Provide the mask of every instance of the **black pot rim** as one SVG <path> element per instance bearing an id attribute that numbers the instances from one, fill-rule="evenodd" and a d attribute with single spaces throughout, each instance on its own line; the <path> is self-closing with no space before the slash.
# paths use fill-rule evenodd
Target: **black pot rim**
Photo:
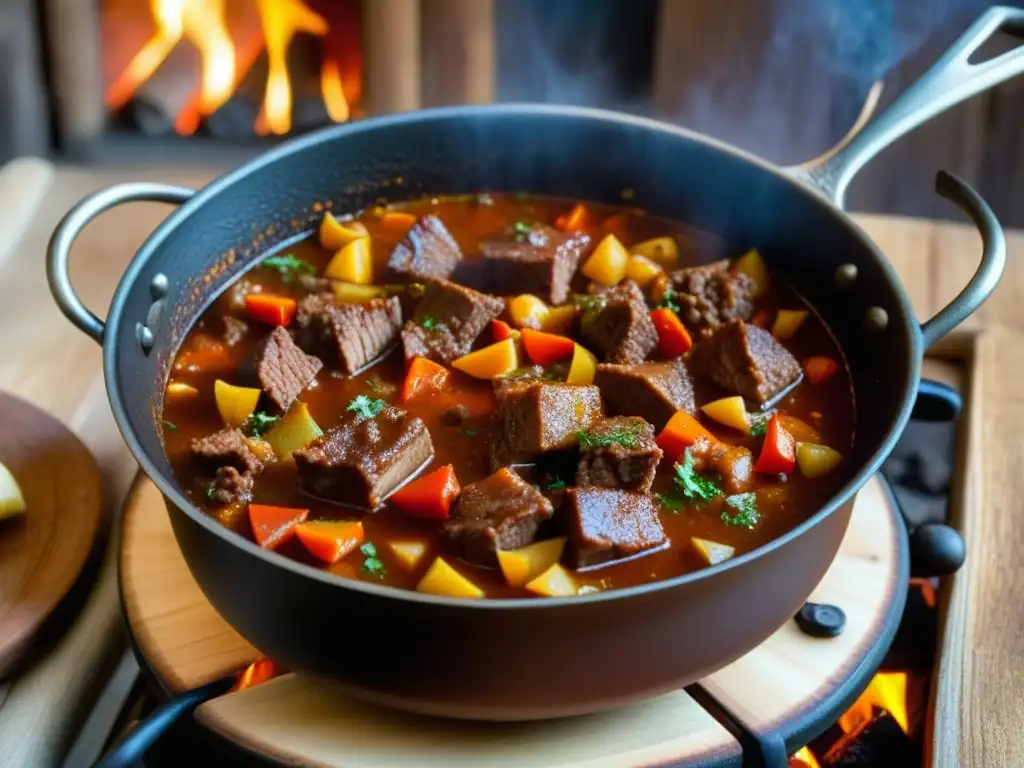
<path id="1" fill-rule="evenodd" d="M 923 342 L 918 323 L 911 321 L 894 326 L 907 337 L 906 379 L 897 416 L 869 460 L 813 515 L 786 533 L 749 552 L 719 564 L 673 578 L 610 591 L 563 598 L 450 598 L 345 578 L 264 549 L 223 526 L 190 502 L 174 479 L 159 471 L 134 435 L 117 382 L 118 332 L 108 332 L 103 348 L 103 366 L 108 398 L 118 427 L 135 460 L 168 501 L 212 535 L 218 536 L 269 564 L 330 585 L 379 597 L 472 610 L 556 610 L 608 601 L 626 600 L 677 588 L 742 567 L 797 538 L 835 512 L 850 499 L 881 466 L 909 421 L 921 369 Z M 706 135 L 659 121 L 601 109 L 540 104 L 500 104 L 496 105 L 445 107 L 367 119 L 325 128 L 285 142 L 205 186 L 160 224 L 141 246 L 124 273 L 114 293 L 106 323 L 111 329 L 121 327 L 126 296 L 132 291 L 145 264 L 173 230 L 185 223 L 193 211 L 263 167 L 297 154 L 314 145 L 373 130 L 450 119 L 539 117 L 578 119 L 636 127 L 708 146 L 759 168 L 815 202 L 824 215 L 837 216 L 853 236 L 876 258 L 895 295 L 903 318 L 915 318 L 909 297 L 887 258 L 859 225 L 825 196 L 768 161 Z"/>

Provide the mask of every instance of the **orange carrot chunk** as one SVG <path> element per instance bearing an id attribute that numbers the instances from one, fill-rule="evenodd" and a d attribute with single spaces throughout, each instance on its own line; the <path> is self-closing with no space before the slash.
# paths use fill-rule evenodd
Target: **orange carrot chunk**
<path id="1" fill-rule="evenodd" d="M 309 510 L 278 506 L 250 504 L 248 508 L 249 519 L 254 538 L 259 546 L 272 550 L 294 537 L 296 526 L 307 519 Z"/>
<path id="2" fill-rule="evenodd" d="M 589 211 L 582 203 L 578 203 L 572 210 L 565 214 L 558 216 L 555 223 L 556 228 L 565 232 L 571 232 L 585 230 L 593 226 L 593 220 Z"/>
<path id="3" fill-rule="evenodd" d="M 447 385 L 452 373 L 446 368 L 426 358 L 416 356 L 410 364 L 402 389 L 402 402 L 407 402 L 416 396 L 430 392 L 443 390 Z"/>
<path id="4" fill-rule="evenodd" d="M 492 337 L 492 341 L 496 343 L 514 337 L 513 330 L 509 324 L 500 320 L 495 319 L 490 322 Z"/>
<path id="5" fill-rule="evenodd" d="M 328 564 L 336 563 L 359 546 L 364 540 L 364 532 L 362 523 L 358 521 L 339 521 L 335 522 L 316 522 L 302 523 L 295 526 L 295 533 L 302 544 L 312 556 Z"/>
<path id="6" fill-rule="evenodd" d="M 416 221 L 416 216 L 410 213 L 390 211 L 384 214 L 381 219 L 381 224 L 383 228 L 394 232 L 405 233 Z"/>
<path id="7" fill-rule="evenodd" d="M 545 366 L 572 357 L 575 348 L 573 340 L 567 337 L 526 328 L 521 331 L 522 341 L 528 356 L 535 364 Z"/>
<path id="8" fill-rule="evenodd" d="M 450 464 L 409 483 L 391 495 L 390 500 L 405 513 L 413 517 L 436 520 L 447 519 L 449 512 L 449 508 L 461 489 L 455 474 L 453 466 Z"/>
<path id="9" fill-rule="evenodd" d="M 292 298 L 263 293 L 252 293 L 245 296 L 245 303 L 247 314 L 253 319 L 271 325 L 288 326 L 295 314 L 298 303 Z"/>
<path id="10" fill-rule="evenodd" d="M 650 313 L 650 317 L 658 333 L 659 347 L 660 354 L 665 357 L 677 357 L 686 353 L 692 347 L 692 339 L 688 331 L 674 311 L 669 308 L 665 307 L 654 310 Z"/>
<path id="11" fill-rule="evenodd" d="M 770 316 L 767 310 L 762 309 L 755 314 L 751 322 L 755 326 L 765 329 L 769 328 L 770 320 Z"/>
<path id="12" fill-rule="evenodd" d="M 813 384 L 820 384 L 832 376 L 839 371 L 841 366 L 834 359 L 824 356 L 813 356 L 804 360 L 802 366 L 807 377 Z"/>
<path id="13" fill-rule="evenodd" d="M 668 458 L 674 461 L 678 460 L 683 454 L 686 448 L 693 444 L 699 439 L 704 438 L 714 444 L 718 442 L 714 436 L 686 411 L 680 410 L 673 415 L 662 431 L 656 438 L 656 442 Z"/>
<path id="14" fill-rule="evenodd" d="M 755 472 L 769 474 L 781 474 L 788 475 L 794 471 L 796 460 L 796 440 L 781 424 L 777 414 L 769 420 L 761 453 L 755 465 Z"/>

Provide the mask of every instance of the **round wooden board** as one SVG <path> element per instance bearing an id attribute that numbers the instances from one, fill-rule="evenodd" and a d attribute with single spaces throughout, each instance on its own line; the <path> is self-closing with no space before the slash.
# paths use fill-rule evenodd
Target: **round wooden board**
<path id="1" fill-rule="evenodd" d="M 89 556 L 99 530 L 102 494 L 100 473 L 95 460 L 85 446 L 58 420 L 28 403 L 5 393 L 0 393 L 0 462 L 9 468 L 19 485 L 26 501 L 27 511 L 23 516 L 0 521 L 0 677 L 11 669 L 28 649 L 34 636 L 74 583 Z"/>
<path id="2" fill-rule="evenodd" d="M 822 640 L 803 635 L 791 621 L 757 649 L 693 687 L 609 712 L 552 722 L 505 724 L 460 722 L 408 715 L 367 705 L 294 674 L 205 703 L 196 712 L 196 720 L 243 750 L 280 764 L 338 768 L 408 765 L 430 768 L 453 765 L 620 766 L 739 766 L 743 756 L 739 742 L 716 718 L 725 714 L 759 736 L 776 737 L 795 750 L 794 738 L 804 736 L 821 711 L 843 704 L 871 679 L 873 655 L 883 653 L 901 612 L 907 574 L 907 554 L 901 518 L 883 481 L 873 477 L 857 497 L 851 523 L 839 553 L 811 600 L 838 604 L 847 614 L 847 629 L 838 639 Z M 168 692 L 179 692 L 239 671 L 259 654 L 229 627 L 204 598 L 178 551 L 159 490 L 141 476 L 129 497 L 124 514 L 120 574 L 125 611 L 141 658 Z"/>

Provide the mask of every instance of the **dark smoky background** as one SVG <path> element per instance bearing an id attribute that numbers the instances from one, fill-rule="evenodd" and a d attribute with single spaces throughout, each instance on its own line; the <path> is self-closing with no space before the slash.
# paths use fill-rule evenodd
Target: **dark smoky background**
<path id="1" fill-rule="evenodd" d="M 657 117 L 722 139 L 781 164 L 799 163 L 826 151 L 851 128 L 874 81 L 885 83 L 879 111 L 922 74 L 991 3 L 966 0 L 499 0 L 496 6 L 498 95 L 500 101 L 536 101 L 604 107 Z M 859 175 L 849 191 L 848 206 L 855 210 L 957 219 L 959 213 L 931 192 L 935 171 L 943 168 L 967 178 L 987 197 L 1005 224 L 1024 227 L 1024 82 L 1018 79 L 977 97 L 926 124 L 888 148 Z M 1012 41 L 998 39 L 982 53 L 989 56 L 1012 47 Z"/>

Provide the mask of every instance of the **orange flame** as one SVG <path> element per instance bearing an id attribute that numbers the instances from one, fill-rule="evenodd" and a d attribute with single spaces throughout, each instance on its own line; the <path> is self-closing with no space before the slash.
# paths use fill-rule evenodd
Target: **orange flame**
<path id="1" fill-rule="evenodd" d="M 804 747 L 792 755 L 790 762 L 791 768 L 820 768 L 820 765 L 808 747 Z"/>
<path id="2" fill-rule="evenodd" d="M 253 662 L 238 675 L 236 682 L 231 691 L 238 691 L 253 687 L 285 673 L 285 671 L 269 658 L 263 657 Z"/>
<path id="3" fill-rule="evenodd" d="M 908 730 L 908 713 L 906 697 L 907 685 L 907 677 L 905 673 L 893 672 L 876 674 L 869 686 L 846 712 L 837 720 L 840 727 L 846 734 L 854 731 L 872 718 L 875 707 L 887 710 L 906 734 Z"/>
<path id="4" fill-rule="evenodd" d="M 339 64 L 333 60 L 328 60 L 323 64 L 321 85 L 323 100 L 330 119 L 338 123 L 347 121 L 350 116 L 349 105 L 345 97 L 342 82 L 342 77 Z"/>
<path id="5" fill-rule="evenodd" d="M 119 109 L 127 103 L 140 84 L 148 80 L 182 38 L 184 33 L 184 6 L 190 0 L 151 0 L 150 7 L 152 16 L 157 28 L 155 33 L 142 47 L 108 89 L 106 96 L 106 105 L 113 110 Z"/>

